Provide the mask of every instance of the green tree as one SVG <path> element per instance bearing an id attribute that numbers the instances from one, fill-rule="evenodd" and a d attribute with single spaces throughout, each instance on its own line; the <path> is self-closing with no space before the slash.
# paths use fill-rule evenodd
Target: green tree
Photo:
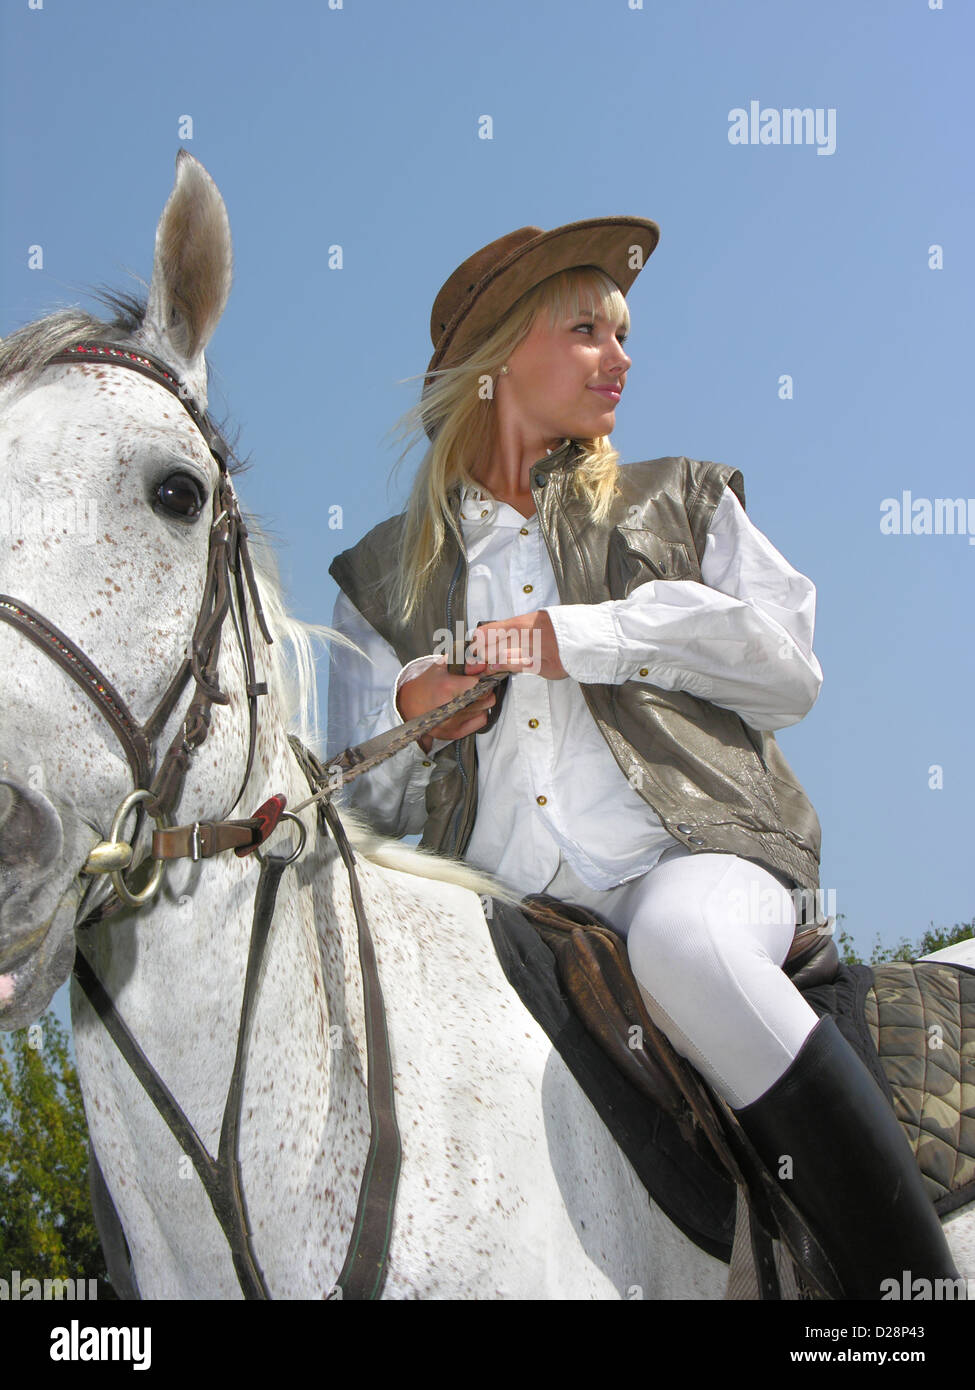
<path id="1" fill-rule="evenodd" d="M 88 1181 L 88 1134 L 77 1075 L 69 1056 L 67 1035 L 53 1013 L 46 1013 L 36 1024 L 8 1035 L 0 1048 L 0 1278 L 10 1279 L 12 1270 L 19 1269 L 22 1278 L 99 1278 L 99 1297 L 113 1297 L 92 1213 Z"/>
<path id="2" fill-rule="evenodd" d="M 970 923 L 957 923 L 952 927 L 935 927 L 933 921 L 915 945 L 905 936 L 895 946 L 883 946 L 878 932 L 868 964 L 878 964 L 890 961 L 912 961 L 948 946 L 975 936 L 975 916 Z M 846 914 L 838 913 L 836 917 L 836 943 L 841 959 L 848 964 L 865 963 L 857 948 L 852 935 L 840 923 L 844 921 Z"/>

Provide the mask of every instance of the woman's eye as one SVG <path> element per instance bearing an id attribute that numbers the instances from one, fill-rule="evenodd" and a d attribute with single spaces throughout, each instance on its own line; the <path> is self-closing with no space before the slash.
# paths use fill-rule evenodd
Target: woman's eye
<path id="1" fill-rule="evenodd" d="M 594 323 L 590 321 L 576 325 L 575 331 L 583 330 L 591 334 L 594 329 Z"/>
<path id="2" fill-rule="evenodd" d="M 158 507 L 171 515 L 185 519 L 193 519 L 201 513 L 206 501 L 205 489 L 196 477 L 186 472 L 177 472 L 170 475 L 158 485 L 155 495 L 155 502 Z"/>

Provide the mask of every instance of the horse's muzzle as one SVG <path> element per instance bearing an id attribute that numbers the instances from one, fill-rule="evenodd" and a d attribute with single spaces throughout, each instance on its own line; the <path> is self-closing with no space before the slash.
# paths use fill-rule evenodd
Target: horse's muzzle
<path id="1" fill-rule="evenodd" d="M 6 777 L 0 777 L 0 971 L 7 972 L 15 969 L 43 932 L 63 892 L 63 884 L 55 885 L 61 860 L 64 839 L 60 817 L 52 804 L 42 792 Z"/>

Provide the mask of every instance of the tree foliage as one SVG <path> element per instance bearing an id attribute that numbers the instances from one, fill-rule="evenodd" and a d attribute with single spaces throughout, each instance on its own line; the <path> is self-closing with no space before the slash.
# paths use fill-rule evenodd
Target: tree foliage
<path id="1" fill-rule="evenodd" d="M 895 946 L 884 946 L 877 932 L 869 962 L 865 962 L 859 953 L 852 936 L 841 923 L 846 915 L 839 912 L 837 919 L 836 944 L 842 961 L 848 964 L 879 964 L 891 961 L 912 961 L 975 936 L 975 917 L 968 923 L 956 924 L 952 927 L 936 927 L 931 923 L 918 942 L 914 943 L 904 936 Z"/>
<path id="2" fill-rule="evenodd" d="M 91 1206 L 88 1181 L 88 1133 L 76 1071 L 70 1059 L 67 1034 L 53 1013 L 47 1013 L 35 1024 L 5 1036 L 0 1046 L 0 1279 L 10 1280 L 12 1271 L 19 1270 L 23 1279 L 99 1279 L 99 1297 L 112 1297 Z"/>

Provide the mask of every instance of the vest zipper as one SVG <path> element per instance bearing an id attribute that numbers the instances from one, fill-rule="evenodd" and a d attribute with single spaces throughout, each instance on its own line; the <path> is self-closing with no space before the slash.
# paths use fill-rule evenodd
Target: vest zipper
<path id="1" fill-rule="evenodd" d="M 470 835 L 468 824 L 470 809 L 469 803 L 472 799 L 470 783 L 463 761 L 462 741 L 455 739 L 453 754 L 461 779 L 462 793 L 451 823 L 451 842 L 446 851 L 460 858 Z M 448 590 L 446 602 L 446 624 L 448 633 L 454 635 L 453 600 L 457 585 L 466 566 L 466 559 L 462 545 L 459 545 L 458 561 Z M 465 822 L 460 824 L 462 814 Z"/>

